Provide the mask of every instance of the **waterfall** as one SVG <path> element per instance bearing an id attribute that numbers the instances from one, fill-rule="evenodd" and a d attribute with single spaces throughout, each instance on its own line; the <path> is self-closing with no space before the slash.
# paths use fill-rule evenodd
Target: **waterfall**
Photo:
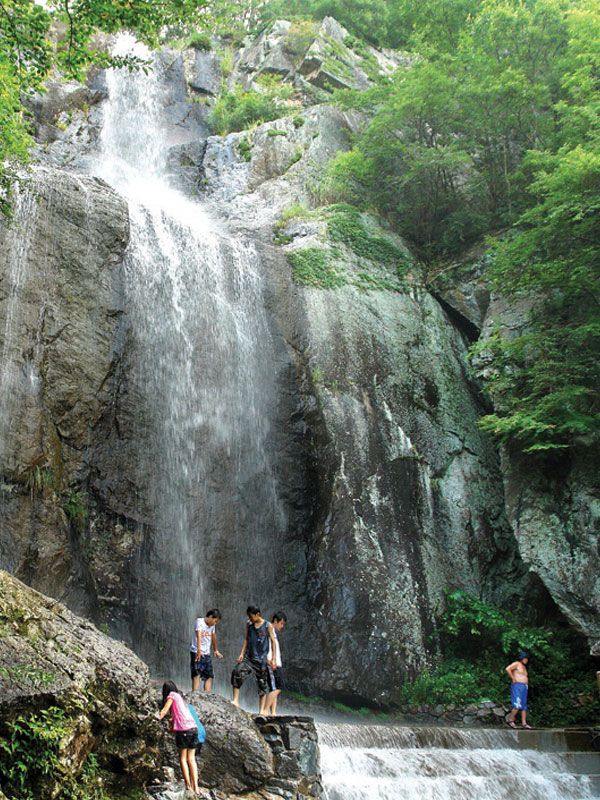
<path id="1" fill-rule="evenodd" d="M 600 771 L 600 753 L 584 752 L 589 743 L 586 739 L 557 731 L 516 732 L 505 730 L 400 727 L 322 723 L 318 725 L 323 780 L 326 800 L 470 800 L 509 800 L 526 797 L 530 800 L 581 800 L 598 797 L 599 782 L 596 776 Z"/>
<path id="2" fill-rule="evenodd" d="M 24 378 L 15 345 L 24 303 L 24 296 L 27 280 L 27 258 L 37 217 L 37 205 L 34 194 L 30 191 L 24 190 L 17 183 L 13 192 L 13 213 L 15 224 L 9 227 L 4 245 L 6 261 L 8 268 L 8 284 L 6 288 L 6 315 L 0 354 L 0 462 L 5 453 L 9 431 L 16 385 Z M 34 380 L 33 376 L 29 376 L 30 380 Z"/>
<path id="3" fill-rule="evenodd" d="M 107 72 L 109 99 L 105 102 L 101 146 L 93 171 L 128 199 L 131 231 L 125 266 L 125 287 L 128 327 L 126 392 L 136 406 L 135 437 L 138 441 L 136 487 L 140 487 L 139 516 L 146 523 L 135 572 L 138 583 L 132 599 L 133 643 L 141 656 L 173 677 L 185 675 L 186 656 L 192 636 L 193 620 L 215 604 L 220 607 L 225 622 L 216 631 L 226 637 L 233 628 L 229 659 L 239 651 L 246 604 L 265 600 L 265 588 L 273 584 L 278 544 L 286 527 L 269 446 L 269 420 L 276 393 L 272 343 L 265 314 L 259 257 L 251 242 L 234 236 L 199 204 L 168 186 L 165 170 L 169 144 L 163 123 L 165 102 L 161 64 L 157 61 L 148 75 L 115 70 Z M 121 53 L 133 46 L 125 36 L 118 42 Z"/>

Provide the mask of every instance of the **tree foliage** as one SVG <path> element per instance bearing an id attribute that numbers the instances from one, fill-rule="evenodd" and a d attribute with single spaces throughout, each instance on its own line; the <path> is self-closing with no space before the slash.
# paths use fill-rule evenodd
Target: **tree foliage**
<path id="1" fill-rule="evenodd" d="M 484 361 L 495 412 L 483 419 L 482 426 L 510 446 L 529 453 L 597 445 L 600 433 L 598 346 L 600 342 L 598 306 L 600 228 L 598 224 L 600 131 L 600 3 L 596 0 L 484 0 L 480 3 L 427 3 L 415 8 L 409 0 L 394 5 L 404 19 L 415 21 L 404 30 L 413 53 L 411 64 L 366 93 L 339 92 L 338 103 L 363 109 L 370 118 L 350 153 L 337 154 L 326 177 L 325 197 L 377 209 L 412 244 L 432 276 L 484 235 L 503 230 L 504 234 L 492 247 L 488 277 L 498 290 L 516 301 L 527 300 L 532 309 L 520 336 L 499 330 L 475 349 L 480 363 Z"/>
<path id="2" fill-rule="evenodd" d="M 308 16 L 320 21 L 326 16 L 332 16 L 348 29 L 350 33 L 378 47 L 399 48 L 408 47 L 417 35 L 430 42 L 436 41 L 440 46 L 450 49 L 455 46 L 462 26 L 469 15 L 475 13 L 481 4 L 481 0 L 429 0 L 425 3 L 420 0 L 268 0 L 262 6 L 259 13 L 263 22 L 278 18 L 288 19 L 292 16 Z"/>

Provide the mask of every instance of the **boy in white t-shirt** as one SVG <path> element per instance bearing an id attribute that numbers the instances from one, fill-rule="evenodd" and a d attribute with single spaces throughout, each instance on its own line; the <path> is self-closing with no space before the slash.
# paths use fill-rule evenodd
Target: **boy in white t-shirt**
<path id="1" fill-rule="evenodd" d="M 192 685 L 192 691 L 199 690 L 200 680 L 204 681 L 204 690 L 210 693 L 214 676 L 211 655 L 211 644 L 216 658 L 223 658 L 222 654 L 218 651 L 215 631 L 215 627 L 221 617 L 219 609 L 208 610 L 204 618 L 200 617 L 196 619 L 195 624 L 194 635 L 190 649 L 190 657 Z"/>
<path id="2" fill-rule="evenodd" d="M 275 648 L 274 654 L 272 644 L 270 644 L 267 663 L 273 666 L 268 666 L 268 679 L 267 683 L 269 692 L 267 696 L 264 714 L 271 716 L 276 716 L 277 703 L 278 697 L 283 687 L 283 682 L 282 663 L 280 650 L 277 633 L 281 631 L 285 625 L 287 620 L 285 613 L 281 611 L 274 613 L 272 620 L 272 627 L 274 636 Z"/>

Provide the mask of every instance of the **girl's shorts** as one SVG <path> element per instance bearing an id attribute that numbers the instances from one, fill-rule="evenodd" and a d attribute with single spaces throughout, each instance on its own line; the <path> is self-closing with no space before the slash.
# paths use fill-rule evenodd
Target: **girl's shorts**
<path id="1" fill-rule="evenodd" d="M 186 749 L 196 749 L 198 745 L 198 731 L 196 727 L 183 731 L 177 731 L 175 734 L 176 745 L 179 750 Z"/>

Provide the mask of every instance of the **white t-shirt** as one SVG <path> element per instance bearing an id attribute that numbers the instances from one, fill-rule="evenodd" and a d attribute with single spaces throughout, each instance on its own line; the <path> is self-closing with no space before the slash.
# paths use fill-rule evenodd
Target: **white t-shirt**
<path id="1" fill-rule="evenodd" d="M 196 619 L 193 640 L 190 648 L 191 652 L 196 653 L 198 652 L 197 643 L 197 638 L 196 634 L 199 630 L 200 634 L 201 655 L 210 655 L 211 648 L 212 636 L 215 630 L 216 625 L 208 626 L 202 617 Z"/>
<path id="2" fill-rule="evenodd" d="M 276 631 L 272 626 L 272 630 L 275 642 L 275 662 L 277 669 L 282 667 L 280 648 Z M 267 657 L 267 660 L 272 661 L 272 644 L 270 640 L 269 645 L 269 649 Z"/>

